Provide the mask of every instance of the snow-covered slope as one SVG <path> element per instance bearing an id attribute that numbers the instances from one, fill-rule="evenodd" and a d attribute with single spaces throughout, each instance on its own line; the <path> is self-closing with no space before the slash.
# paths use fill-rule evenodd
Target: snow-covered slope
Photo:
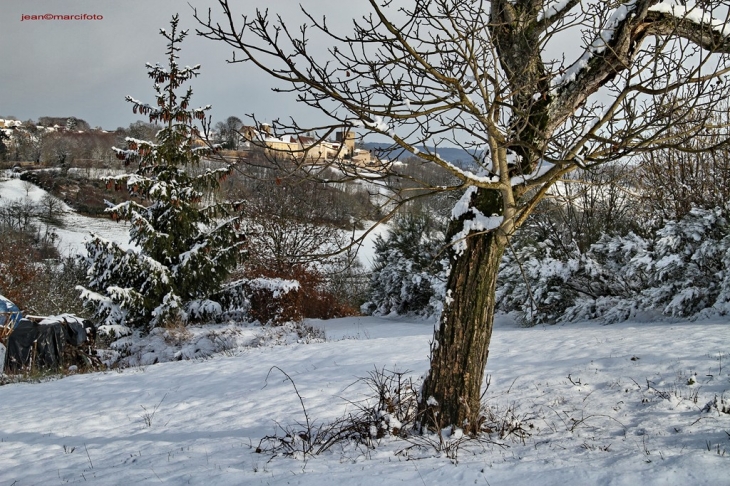
<path id="1" fill-rule="evenodd" d="M 493 377 L 485 398 L 497 415 L 506 416 L 509 407 L 530 436 L 521 441 L 495 439 L 495 444 L 462 444 L 456 462 L 430 448 L 418 449 L 401 440 L 385 440 L 373 450 L 339 446 L 306 461 L 255 453 L 260 438 L 275 431 L 276 423 L 288 426 L 305 420 L 291 384 L 273 366 L 279 367 L 294 379 L 311 420 L 330 421 L 353 409 L 346 400 L 360 400 L 367 387 L 354 381 L 376 368 L 408 370 L 415 379 L 426 371 L 431 324 L 372 318 L 348 318 L 313 323 L 326 329 L 330 342 L 254 347 L 204 360 L 172 362 L 128 370 L 75 376 L 38 384 L 14 384 L 0 387 L 4 416 L 0 424 L 0 484 L 169 484 L 368 485 L 413 484 L 554 485 L 577 484 L 631 485 L 666 484 L 676 485 L 727 484 L 730 465 L 730 416 L 713 406 L 703 409 L 708 402 L 730 398 L 730 327 L 726 322 L 679 324 L 626 323 L 612 326 L 581 324 L 525 329 L 503 320 L 495 328 L 487 371 Z"/>
<path id="2" fill-rule="evenodd" d="M 86 254 L 84 243 L 92 232 L 120 244 L 125 249 L 130 248 L 128 233 L 129 229 L 128 223 L 122 222 L 117 223 L 105 218 L 93 218 L 80 215 L 71 208 L 64 204 L 63 207 L 64 213 L 62 217 L 63 227 L 53 227 L 54 232 L 58 235 L 58 248 L 64 255 Z M 27 198 L 37 203 L 46 195 L 46 191 L 34 185 L 30 185 L 26 188 L 23 181 L 14 178 L 5 180 L 0 179 L 0 205 Z"/>

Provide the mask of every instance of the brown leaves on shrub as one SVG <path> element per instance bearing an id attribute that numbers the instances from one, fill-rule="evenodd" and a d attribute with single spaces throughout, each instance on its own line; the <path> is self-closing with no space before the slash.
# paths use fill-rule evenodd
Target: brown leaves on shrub
<path id="1" fill-rule="evenodd" d="M 248 268 L 245 273 L 245 277 L 250 278 L 264 277 L 269 278 L 278 278 L 298 281 L 300 286 L 298 291 L 280 295 L 276 298 L 269 292 L 255 289 L 251 289 L 251 313 L 253 317 L 261 322 L 271 322 L 272 318 L 278 323 L 305 318 L 312 318 L 327 319 L 360 314 L 358 310 L 340 300 L 333 294 L 325 290 L 326 282 L 324 275 L 317 271 L 296 265 L 288 269 L 281 270 L 259 267 Z M 277 318 L 277 312 L 282 316 Z"/>

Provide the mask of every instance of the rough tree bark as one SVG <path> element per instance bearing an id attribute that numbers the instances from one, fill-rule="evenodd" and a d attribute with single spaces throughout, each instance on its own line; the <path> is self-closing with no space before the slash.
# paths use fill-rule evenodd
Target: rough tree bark
<path id="1" fill-rule="evenodd" d="M 447 285 L 447 295 L 444 309 L 434 334 L 431 350 L 431 366 L 423 387 L 422 424 L 427 427 L 436 428 L 451 424 L 459 426 L 473 434 L 479 432 L 480 420 L 480 391 L 484 376 L 493 326 L 495 305 L 495 292 L 500 263 L 507 243 L 507 236 L 498 231 L 490 231 L 479 235 L 468 237 L 459 252 L 451 251 L 452 265 Z M 473 195 L 471 204 L 483 214 L 501 213 L 501 195 L 495 191 L 482 190 Z M 451 222 L 448 233 L 451 237 L 461 231 L 467 215 Z"/>

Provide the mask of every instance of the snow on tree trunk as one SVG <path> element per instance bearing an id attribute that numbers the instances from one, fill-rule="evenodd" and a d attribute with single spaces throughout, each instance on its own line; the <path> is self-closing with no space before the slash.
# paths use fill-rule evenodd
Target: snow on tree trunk
<path id="1" fill-rule="evenodd" d="M 443 312 L 434 336 L 431 353 L 431 368 L 423 387 L 421 408 L 423 413 L 422 426 L 439 429 L 451 425 L 460 427 L 472 434 L 478 432 L 480 413 L 480 394 L 492 331 L 495 307 L 495 291 L 500 262 L 506 246 L 506 239 L 497 228 L 475 227 L 476 232 L 462 236 L 465 227 L 473 227 L 480 214 L 495 214 L 501 212 L 501 197 L 497 191 L 481 191 L 472 196 L 468 192 L 464 198 L 471 198 L 471 210 L 451 223 L 449 232 L 457 250 L 452 251 L 452 261 Z"/>

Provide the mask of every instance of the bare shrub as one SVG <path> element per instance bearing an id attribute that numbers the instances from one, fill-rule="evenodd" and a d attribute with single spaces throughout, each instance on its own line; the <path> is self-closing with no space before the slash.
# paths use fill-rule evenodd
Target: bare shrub
<path id="1" fill-rule="evenodd" d="M 283 426 L 277 423 L 275 431 L 273 435 L 263 437 L 256 449 L 256 453 L 266 453 L 274 455 L 282 454 L 296 458 L 306 459 L 310 456 L 316 456 L 327 450 L 335 444 L 344 440 L 349 441 L 356 436 L 350 429 L 350 424 L 341 418 L 329 424 L 319 424 L 310 418 L 303 399 L 291 377 L 279 367 L 272 367 L 267 376 L 267 382 L 272 371 L 276 370 L 283 374 L 291 384 L 298 399 L 303 413 L 304 422 L 299 422 L 292 426 Z"/>
<path id="2" fill-rule="evenodd" d="M 291 377 L 278 367 L 272 367 L 267 378 L 275 370 L 283 374 L 292 385 L 301 408 L 304 420 L 291 425 L 276 424 L 274 433 L 261 439 L 255 452 L 276 455 L 282 455 L 304 460 L 328 451 L 335 445 L 353 445 L 365 453 L 375 448 L 382 440 L 395 439 L 404 441 L 406 445 L 397 451 L 397 455 L 408 456 L 415 450 L 432 450 L 457 462 L 459 451 L 465 447 L 483 448 L 488 444 L 506 445 L 493 439 L 495 435 L 499 441 L 510 439 L 524 444 L 532 426 L 526 416 L 520 415 L 514 405 L 503 410 L 493 407 L 483 406 L 480 433 L 472 437 L 459 428 L 450 427 L 431 433 L 420 427 L 422 411 L 418 411 L 419 387 L 408 375 L 409 371 L 391 371 L 384 368 L 371 371 L 367 377 L 360 378 L 352 386 L 364 384 L 371 391 L 365 399 L 346 402 L 355 408 L 330 422 L 319 422 L 311 418 L 306 408 L 304 400 Z"/>
<path id="3" fill-rule="evenodd" d="M 367 450 L 374 448 L 377 442 L 386 437 L 407 437 L 410 429 L 415 423 L 418 399 L 417 392 L 410 378 L 405 378 L 406 372 L 392 372 L 384 369 L 371 371 L 368 377 L 362 378 L 355 383 L 365 383 L 373 393 L 368 399 L 356 402 L 348 402 L 355 407 L 356 413 L 348 413 L 328 423 L 320 423 L 310 418 L 301 395 L 291 377 L 278 367 L 273 367 L 270 372 L 276 370 L 282 373 L 291 384 L 300 403 L 304 420 L 289 427 L 277 423 L 274 434 L 262 438 L 256 450 L 257 453 L 278 454 L 304 459 L 321 454 L 337 444 L 348 443 Z"/>
<path id="4" fill-rule="evenodd" d="M 482 415 L 483 421 L 481 425 L 482 432 L 490 435 L 494 434 L 501 440 L 510 439 L 525 444 L 525 439 L 531 436 L 530 431 L 533 427 L 525 415 L 520 415 L 515 404 L 513 404 L 503 410 L 493 407 L 483 405 L 482 410 Z"/>
<path id="5" fill-rule="evenodd" d="M 719 414 L 725 414 L 730 415 L 730 400 L 721 395 L 720 399 L 716 394 L 714 399 L 708 402 L 704 407 L 702 411 L 705 412 L 710 412 L 715 411 Z"/>
<path id="6" fill-rule="evenodd" d="M 373 394 L 370 398 L 360 402 L 349 402 L 358 409 L 358 413 L 353 416 L 354 421 L 360 425 L 371 439 L 380 439 L 386 436 L 406 437 L 416 422 L 418 411 L 418 391 L 411 378 L 406 376 L 409 371 L 400 372 L 383 369 L 370 371 L 368 376 L 357 381 L 368 386 Z"/>
<path id="7" fill-rule="evenodd" d="M 171 319 L 164 324 L 165 331 L 163 335 L 164 341 L 168 344 L 174 346 L 180 346 L 189 341 L 192 337 L 192 333 L 188 329 L 184 321 L 178 317 Z"/>
<path id="8" fill-rule="evenodd" d="M 643 152 L 636 157 L 639 161 L 638 180 L 641 186 L 640 197 L 642 205 L 661 218 L 679 220 L 696 207 L 707 209 L 724 206 L 730 198 L 730 146 L 727 142 L 730 119 L 728 112 L 728 102 L 724 100 L 717 105 L 718 110 L 702 109 L 693 110 L 688 117 L 690 121 L 698 122 L 704 117 L 711 121 L 704 130 L 702 137 L 690 137 L 682 150 L 672 147 Z M 673 135 L 679 134 L 683 128 L 681 124 L 670 124 L 667 131 Z"/>

